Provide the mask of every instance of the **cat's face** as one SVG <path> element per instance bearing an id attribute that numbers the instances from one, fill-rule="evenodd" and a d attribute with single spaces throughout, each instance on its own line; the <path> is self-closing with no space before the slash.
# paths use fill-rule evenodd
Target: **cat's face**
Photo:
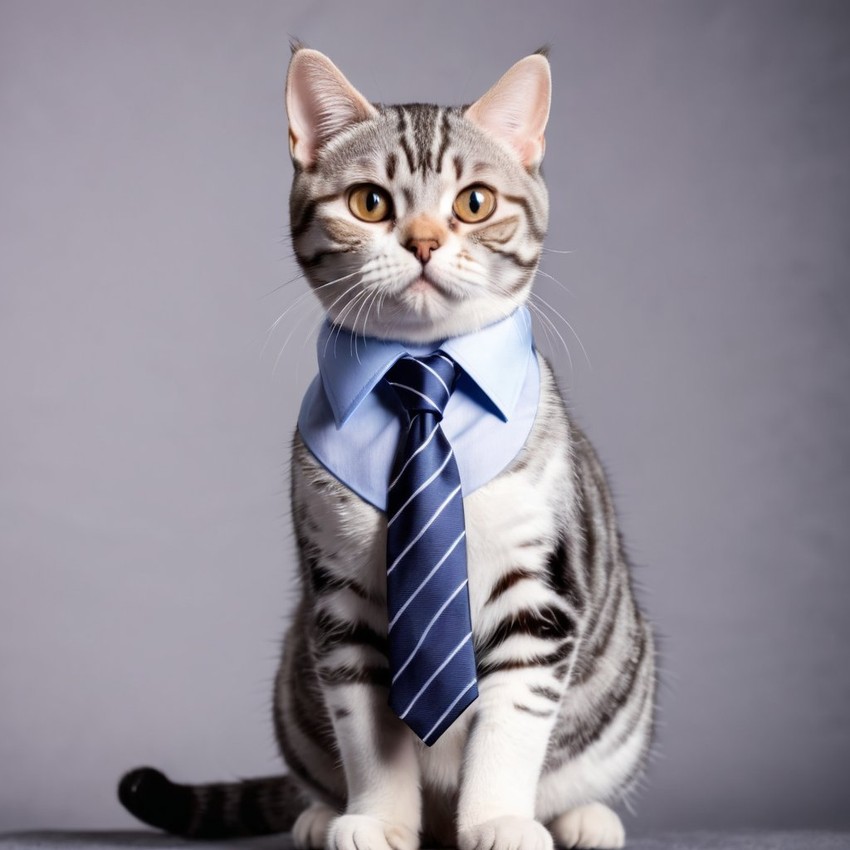
<path id="1" fill-rule="evenodd" d="M 372 106 L 321 53 L 303 49 L 294 54 L 286 84 L 291 149 L 296 168 L 290 202 L 293 243 L 298 260 L 332 321 L 360 334 L 424 343 L 474 331 L 510 314 L 527 299 L 547 224 L 548 200 L 538 167 L 543 151 L 543 133 L 549 108 L 549 72 L 547 59 L 537 54 L 519 62 L 481 99 L 466 109 L 426 105 Z"/>

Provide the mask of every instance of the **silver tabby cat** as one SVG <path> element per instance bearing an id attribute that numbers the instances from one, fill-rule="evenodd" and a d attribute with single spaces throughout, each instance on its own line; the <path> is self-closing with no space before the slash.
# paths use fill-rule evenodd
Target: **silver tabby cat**
<path id="1" fill-rule="evenodd" d="M 540 357 L 541 391 L 536 419 L 523 449 L 499 475 L 464 497 L 470 598 L 480 696 L 431 749 L 423 746 L 387 706 L 386 517 L 325 471 L 295 434 L 292 457 L 292 507 L 300 554 L 302 596 L 286 640 L 275 687 L 274 726 L 290 775 L 227 785 L 178 786 L 150 767 L 132 771 L 120 783 L 124 804 L 147 822 L 189 836 L 222 836 L 292 829 L 296 847 L 335 850 L 415 850 L 421 842 L 477 850 L 548 850 L 551 846 L 617 848 L 624 843 L 623 824 L 607 804 L 625 796 L 640 777 L 652 739 L 655 684 L 653 633 L 637 606 L 603 470 L 586 438 L 570 421 L 548 364 Z M 528 299 L 547 226 L 548 196 L 539 170 L 550 103 L 550 64 L 542 52 L 524 58 L 470 107 L 372 105 L 320 52 L 295 46 L 287 80 L 286 100 L 295 173 L 291 196 L 292 240 L 299 262 L 332 322 L 357 333 L 424 343 L 470 332 L 510 315 Z"/>

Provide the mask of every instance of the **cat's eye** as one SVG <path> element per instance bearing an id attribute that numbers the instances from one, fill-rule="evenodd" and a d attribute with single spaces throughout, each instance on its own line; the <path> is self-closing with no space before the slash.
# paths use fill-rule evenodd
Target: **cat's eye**
<path id="1" fill-rule="evenodd" d="M 392 210 L 392 204 L 389 194 L 381 188 L 372 184 L 365 184 L 354 187 L 349 193 L 348 200 L 349 208 L 353 215 L 362 220 L 371 223 L 383 221 L 390 217 Z"/>
<path id="2" fill-rule="evenodd" d="M 496 207 L 496 197 L 494 191 L 483 185 L 474 185 L 465 189 L 458 194 L 454 202 L 453 209 L 457 218 L 466 223 L 476 223 L 484 221 L 491 216 Z"/>

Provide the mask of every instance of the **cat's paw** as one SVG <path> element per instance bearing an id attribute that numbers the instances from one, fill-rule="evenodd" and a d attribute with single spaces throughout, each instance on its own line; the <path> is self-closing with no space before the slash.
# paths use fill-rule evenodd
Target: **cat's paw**
<path id="1" fill-rule="evenodd" d="M 592 803 L 571 810 L 560 816 L 550 823 L 548 827 L 558 845 L 565 848 L 595 848 L 599 850 L 615 850 L 625 845 L 625 833 L 623 825 L 615 812 L 601 803 Z"/>
<path id="2" fill-rule="evenodd" d="M 326 842 L 327 850 L 418 850 L 419 839 L 417 834 L 403 826 L 385 822 L 376 818 L 364 815 L 346 814 L 335 819 L 328 830 Z"/>
<path id="3" fill-rule="evenodd" d="M 293 844 L 297 850 L 322 850 L 325 845 L 328 828 L 333 819 L 337 816 L 337 812 L 322 802 L 314 802 L 298 816 L 292 829 Z"/>
<path id="4" fill-rule="evenodd" d="M 510 816 L 502 816 L 459 831 L 458 838 L 459 850 L 553 850 L 553 837 L 542 824 L 533 819 Z"/>

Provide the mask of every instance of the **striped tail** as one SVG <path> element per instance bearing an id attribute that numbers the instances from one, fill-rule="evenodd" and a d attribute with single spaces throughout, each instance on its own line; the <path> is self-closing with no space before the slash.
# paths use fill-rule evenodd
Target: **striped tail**
<path id="1" fill-rule="evenodd" d="M 308 804 L 294 780 L 285 775 L 246 780 L 237 782 L 190 785 L 172 783 L 162 772 L 150 767 L 139 767 L 125 774 L 118 786 L 118 798 L 129 812 L 146 824 L 188 838 L 219 839 L 270 834 L 289 831 L 298 815 Z"/>

